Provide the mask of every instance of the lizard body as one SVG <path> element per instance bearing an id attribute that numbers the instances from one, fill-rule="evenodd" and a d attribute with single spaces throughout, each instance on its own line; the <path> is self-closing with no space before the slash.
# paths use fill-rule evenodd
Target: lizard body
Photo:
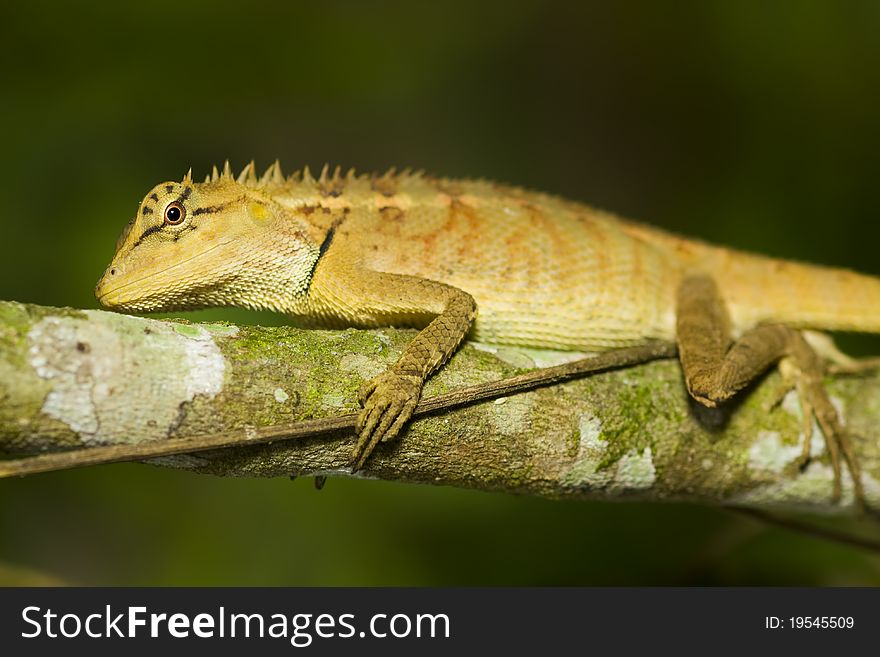
<path id="1" fill-rule="evenodd" d="M 190 177 L 158 185 L 147 195 L 117 244 L 117 251 L 95 291 L 102 305 L 122 310 L 153 311 L 227 305 L 272 309 L 289 315 L 298 325 L 317 327 L 409 326 L 423 329 L 397 363 L 364 388 L 358 466 L 379 440 L 393 437 L 402 427 L 418 400 L 424 380 L 448 359 L 465 337 L 493 343 L 584 351 L 630 346 L 654 340 L 678 340 L 691 394 L 708 406 L 728 398 L 748 382 L 739 380 L 783 358 L 799 358 L 800 370 L 812 367 L 801 354 L 796 328 L 880 332 L 880 280 L 857 273 L 758 256 L 688 240 L 563 199 L 490 182 L 440 179 L 409 173 L 374 176 L 323 172 L 316 180 L 308 171 L 284 178 L 277 163 L 258 179 L 251 164 L 235 179 L 228 167 L 195 184 Z M 762 326 L 781 326 L 779 334 L 761 329 L 757 344 L 777 344 L 760 357 L 757 366 L 741 368 L 738 359 L 752 359 L 754 344 L 734 358 L 733 375 L 713 378 L 732 343 Z M 717 312 L 700 315 L 702 307 L 715 307 Z M 714 338 L 700 347 L 701 338 L 711 334 Z"/>

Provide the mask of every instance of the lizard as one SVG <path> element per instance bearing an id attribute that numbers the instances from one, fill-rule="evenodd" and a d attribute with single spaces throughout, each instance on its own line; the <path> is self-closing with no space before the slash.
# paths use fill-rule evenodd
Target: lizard
<path id="1" fill-rule="evenodd" d="M 140 312 L 185 310 L 228 305 L 281 312 L 303 328 L 410 327 L 420 330 L 392 367 L 362 385 L 352 470 L 361 469 L 377 444 L 398 437 L 415 409 L 426 379 L 444 365 L 466 338 L 488 343 L 589 352 L 640 345 L 657 340 L 676 342 L 687 391 L 698 403 L 711 407 L 724 403 L 776 364 L 783 373 L 783 394 L 795 388 L 802 404 L 804 423 L 801 466 L 809 459 L 814 416 L 821 430 L 834 474 L 831 499 L 841 500 L 842 462 L 852 476 L 855 505 L 865 507 L 860 468 L 850 439 L 822 384 L 827 360 L 855 370 L 858 364 L 838 351 L 822 331 L 880 332 L 880 277 L 746 253 L 682 237 L 555 196 L 483 180 L 457 180 L 392 169 L 383 175 L 323 170 L 316 178 L 307 167 L 286 177 L 277 161 L 258 177 L 253 161 L 236 176 L 227 162 L 196 183 L 189 170 L 181 182 L 162 182 L 147 193 L 117 241 L 115 253 L 95 289 L 100 304 L 113 310 Z"/>

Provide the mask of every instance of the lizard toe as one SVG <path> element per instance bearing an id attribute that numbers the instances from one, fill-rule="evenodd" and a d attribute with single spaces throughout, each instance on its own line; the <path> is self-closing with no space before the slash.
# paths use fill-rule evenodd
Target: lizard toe
<path id="1" fill-rule="evenodd" d="M 363 408 L 379 383 L 379 377 L 375 377 L 363 383 L 358 390 L 358 402 Z"/>
<path id="2" fill-rule="evenodd" d="M 357 432 L 358 439 L 352 453 L 353 460 L 360 463 L 365 456 L 365 452 L 370 452 L 369 446 L 376 427 L 379 423 L 386 409 L 383 405 L 376 403 L 370 403 L 368 402 L 358 417 Z"/>
<path id="3" fill-rule="evenodd" d="M 395 439 L 399 434 L 405 424 L 412 416 L 417 404 L 416 400 L 408 400 L 399 411 L 396 415 L 393 422 L 384 433 L 381 441 L 388 442 Z"/>
<path id="4" fill-rule="evenodd" d="M 379 442 L 390 440 L 397 436 L 415 409 L 420 397 L 422 382 L 419 377 L 388 371 L 370 381 L 362 387 L 363 401 L 364 408 L 359 416 L 357 425 L 358 439 L 353 451 L 354 469 L 359 469 Z"/>

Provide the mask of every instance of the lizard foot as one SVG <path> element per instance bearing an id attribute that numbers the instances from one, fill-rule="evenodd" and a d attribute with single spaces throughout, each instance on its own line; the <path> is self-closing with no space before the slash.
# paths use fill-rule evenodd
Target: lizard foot
<path id="1" fill-rule="evenodd" d="M 363 408 L 358 418 L 357 428 L 358 438 L 353 454 L 352 472 L 361 468 L 368 457 L 380 441 L 388 441 L 394 439 L 412 415 L 420 398 L 423 382 L 420 376 L 413 374 L 402 374 L 389 370 L 364 384 L 359 393 L 359 400 Z"/>
<path id="2" fill-rule="evenodd" d="M 795 356 L 782 359 L 779 363 L 784 382 L 783 388 L 796 389 L 801 404 L 803 420 L 803 434 L 802 453 L 796 462 L 798 469 L 803 469 L 809 463 L 813 431 L 813 418 L 815 418 L 823 435 L 831 463 L 833 475 L 832 502 L 839 502 L 842 490 L 841 477 L 841 454 L 852 477 L 854 492 L 854 504 L 860 513 L 867 510 L 859 463 L 854 450 L 851 437 L 841 423 L 837 411 L 831 401 L 822 381 L 824 370 L 818 358 L 811 354 L 812 358 L 803 356 L 795 351 Z"/>

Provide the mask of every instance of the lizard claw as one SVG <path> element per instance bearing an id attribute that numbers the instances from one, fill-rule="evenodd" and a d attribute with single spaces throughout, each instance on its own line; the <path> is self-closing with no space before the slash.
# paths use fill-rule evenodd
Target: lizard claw
<path id="1" fill-rule="evenodd" d="M 353 454 L 352 472 L 360 469 L 379 442 L 392 440 L 397 436 L 404 425 L 411 417 L 420 398 L 423 381 L 418 375 L 402 374 L 389 370 L 365 383 L 359 392 L 359 400 L 363 408 L 358 418 L 357 428 L 358 438 Z"/>

